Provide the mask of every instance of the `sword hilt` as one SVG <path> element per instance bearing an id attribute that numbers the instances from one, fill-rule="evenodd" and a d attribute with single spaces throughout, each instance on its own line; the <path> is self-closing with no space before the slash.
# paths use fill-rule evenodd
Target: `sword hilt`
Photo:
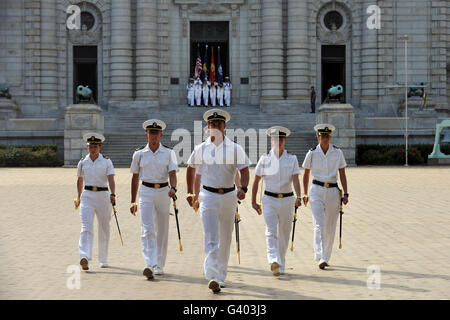
<path id="1" fill-rule="evenodd" d="M 80 203 L 78 199 L 76 198 L 75 197 L 74 202 L 75 209 L 76 211 L 79 207 Z"/>

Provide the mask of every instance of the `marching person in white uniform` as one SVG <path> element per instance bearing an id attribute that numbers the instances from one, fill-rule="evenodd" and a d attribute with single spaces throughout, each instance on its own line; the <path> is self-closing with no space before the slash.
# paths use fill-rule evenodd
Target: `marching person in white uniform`
<path id="1" fill-rule="evenodd" d="M 290 130 L 284 127 L 279 126 L 275 126 L 268 129 L 267 133 L 271 138 L 272 148 L 268 154 L 261 157 L 255 169 L 255 178 L 252 189 L 252 206 L 258 214 L 261 214 L 261 205 L 256 203 L 256 198 L 258 191 L 259 181 L 263 178 L 265 182 L 266 186 L 262 200 L 262 211 L 264 215 L 266 226 L 267 258 L 274 277 L 284 273 L 285 269 L 285 257 L 288 247 L 292 225 L 294 210 L 294 206 L 301 207 L 301 189 L 299 179 L 300 171 L 297 158 L 295 155 L 288 154 L 285 148 L 286 139 L 290 134 Z M 292 186 L 294 186 L 296 197 L 292 191 Z"/>
<path id="2" fill-rule="evenodd" d="M 160 141 L 162 133 L 166 126 L 163 121 L 156 119 L 152 119 L 144 122 L 143 127 L 146 131 L 146 136 L 148 140 L 148 144 L 143 148 L 137 150 L 133 155 L 131 166 L 130 170 L 132 174 L 131 191 L 131 201 L 132 205 L 130 211 L 135 216 L 138 208 L 136 201 L 137 193 L 139 189 L 139 204 L 141 212 L 141 237 L 143 249 L 143 256 L 146 264 L 143 274 L 148 280 L 153 279 L 153 275 L 162 275 L 167 253 L 170 201 L 175 196 L 176 192 L 177 179 L 176 174 L 178 167 L 175 152 L 171 149 L 162 145 Z M 142 186 L 139 188 L 139 180 L 142 180 Z"/>
<path id="3" fill-rule="evenodd" d="M 216 92 L 218 103 L 220 107 L 223 107 L 224 103 L 223 101 L 224 95 L 224 91 L 223 84 L 221 83 L 219 83 L 217 88 L 217 92 Z"/>
<path id="4" fill-rule="evenodd" d="M 203 103 L 205 107 L 207 107 L 209 103 L 209 95 L 210 85 L 211 85 L 210 81 L 206 79 L 203 83 Z"/>
<path id="5" fill-rule="evenodd" d="M 201 106 L 202 90 L 202 82 L 201 80 L 197 78 L 194 83 L 195 88 L 194 89 L 195 98 L 196 104 L 197 106 Z"/>
<path id="6" fill-rule="evenodd" d="M 231 95 L 232 85 L 229 80 L 229 77 L 225 77 L 224 88 L 224 93 L 225 105 L 228 107 L 230 107 L 231 103 Z"/>
<path id="7" fill-rule="evenodd" d="M 211 104 L 214 108 L 216 105 L 216 94 L 217 82 L 215 82 L 214 85 L 210 85 L 210 90 L 209 94 L 210 96 Z"/>
<path id="8" fill-rule="evenodd" d="M 244 200 L 249 180 L 249 168 L 250 162 L 242 147 L 235 143 L 224 135 L 226 124 L 230 119 L 230 115 L 226 112 L 219 109 L 211 109 L 205 113 L 203 118 L 207 122 L 210 133 L 210 137 L 195 147 L 187 163 L 188 167 L 186 176 L 187 180 L 188 202 L 191 207 L 198 201 L 200 202 L 200 213 L 202 221 L 204 234 L 204 249 L 205 255 L 204 268 L 205 278 L 209 280 L 208 287 L 215 293 L 219 292 L 225 285 L 224 281 L 226 277 L 235 215 L 238 200 Z M 203 186 L 199 194 L 193 194 L 196 174 L 201 175 L 200 179 Z M 237 169 L 239 170 L 241 187 L 236 192 L 235 183 Z"/>
<path id="9" fill-rule="evenodd" d="M 303 187 L 305 191 L 303 198 L 305 205 L 310 201 L 313 216 L 314 234 L 314 245 L 315 259 L 318 264 L 320 269 L 327 267 L 330 259 L 335 235 L 337 221 L 339 216 L 340 198 L 340 193 L 337 182 L 337 172 L 339 172 L 339 176 L 344 192 L 343 204 L 348 204 L 347 181 L 345 172 L 346 162 L 342 150 L 330 144 L 332 132 L 336 129 L 332 124 L 319 124 L 314 127 L 319 144 L 308 152 L 302 165 L 304 169 L 303 182 Z M 313 175 L 313 181 L 308 195 L 307 193 L 310 173 Z"/>
<path id="10" fill-rule="evenodd" d="M 83 139 L 87 144 L 88 155 L 80 160 L 77 166 L 77 186 L 78 196 L 75 202 L 76 208 L 80 207 L 80 213 L 82 224 L 79 243 L 80 264 L 83 270 L 89 270 L 88 261 L 92 259 L 92 251 L 94 236 L 94 216 L 97 216 L 98 226 L 98 259 L 102 268 L 107 267 L 108 248 L 110 233 L 110 223 L 112 206 L 115 202 L 115 184 L 114 177 L 115 171 L 111 160 L 100 153 L 102 144 L 105 140 L 104 136 L 94 132 L 83 135 Z M 108 183 L 110 188 L 111 194 L 108 190 Z"/>
<path id="11" fill-rule="evenodd" d="M 192 78 L 190 78 L 189 83 L 188 83 L 186 88 L 188 93 L 187 97 L 188 103 L 190 107 L 194 107 L 195 103 L 195 90 L 194 79 Z"/>

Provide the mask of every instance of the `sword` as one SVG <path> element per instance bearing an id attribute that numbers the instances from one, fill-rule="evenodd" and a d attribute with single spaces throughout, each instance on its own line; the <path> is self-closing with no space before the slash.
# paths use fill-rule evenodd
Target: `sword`
<path id="1" fill-rule="evenodd" d="M 290 250 L 293 251 L 294 249 L 294 243 L 295 227 L 297 219 L 297 212 L 298 208 L 299 207 L 295 206 L 294 218 L 293 223 L 293 228 L 292 233 L 291 246 Z"/>
<path id="2" fill-rule="evenodd" d="M 236 244 L 237 251 L 238 257 L 238 262 L 240 265 L 240 248 L 239 231 L 239 222 L 241 221 L 240 218 L 238 210 L 238 206 L 236 207 L 235 224 Z M 238 199 L 238 205 L 242 203 L 239 200 Z"/>
<path id="3" fill-rule="evenodd" d="M 339 190 L 340 192 L 340 225 L 339 243 L 339 249 L 342 249 L 342 239 L 341 241 L 342 235 L 342 215 L 344 214 L 343 209 L 343 199 L 342 190 Z"/>
<path id="4" fill-rule="evenodd" d="M 121 241 L 123 247 L 123 240 L 119 225 L 118 221 L 117 214 L 115 206 L 117 204 L 113 203 L 112 206 L 116 222 L 117 226 Z"/>
<path id="5" fill-rule="evenodd" d="M 175 215 L 177 228 L 179 243 L 180 252 L 181 251 L 183 251 L 183 247 L 182 247 L 180 231 L 179 225 L 178 214 L 178 208 L 176 207 L 176 203 L 177 197 L 175 196 L 171 199 L 173 199 L 173 206 L 175 211 Z"/>

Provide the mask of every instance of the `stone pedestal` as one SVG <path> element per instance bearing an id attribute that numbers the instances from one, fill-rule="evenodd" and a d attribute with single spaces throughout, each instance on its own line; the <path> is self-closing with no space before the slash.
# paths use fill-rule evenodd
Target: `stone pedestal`
<path id="1" fill-rule="evenodd" d="M 337 128 L 333 134 L 332 143 L 343 150 L 347 164 L 352 166 L 355 165 L 356 151 L 356 142 L 355 119 L 354 108 L 349 104 L 325 104 L 320 106 L 317 118 L 317 123 L 328 123 L 333 125 Z"/>
<path id="2" fill-rule="evenodd" d="M 85 133 L 93 131 L 104 134 L 104 117 L 102 114 L 102 110 L 99 106 L 91 104 L 73 104 L 66 107 L 64 138 L 64 166 L 68 167 L 75 166 L 81 158 L 83 153 L 86 148 L 86 144 L 82 138 Z"/>

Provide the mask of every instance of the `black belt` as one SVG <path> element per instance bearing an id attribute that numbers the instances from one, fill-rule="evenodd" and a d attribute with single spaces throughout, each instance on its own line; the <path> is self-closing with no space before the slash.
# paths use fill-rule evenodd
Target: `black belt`
<path id="1" fill-rule="evenodd" d="M 326 188 L 330 188 L 334 187 L 338 188 L 338 184 L 336 183 L 324 183 L 320 181 L 314 180 L 313 179 L 312 183 Z"/>
<path id="2" fill-rule="evenodd" d="M 235 186 L 234 186 L 230 188 L 214 188 L 206 186 L 203 186 L 203 189 L 214 193 L 225 194 L 235 190 Z"/>
<path id="3" fill-rule="evenodd" d="M 103 187 L 89 186 L 85 186 L 84 188 L 85 190 L 94 191 L 108 191 L 108 188 L 107 187 Z"/>
<path id="4" fill-rule="evenodd" d="M 168 182 L 160 183 L 149 183 L 142 181 L 142 184 L 147 187 L 154 188 L 158 189 L 161 188 L 168 186 Z"/>
<path id="5" fill-rule="evenodd" d="M 264 194 L 275 198 L 281 198 L 290 197 L 294 195 L 294 193 L 293 192 L 287 193 L 273 193 L 268 191 L 264 191 Z"/>

